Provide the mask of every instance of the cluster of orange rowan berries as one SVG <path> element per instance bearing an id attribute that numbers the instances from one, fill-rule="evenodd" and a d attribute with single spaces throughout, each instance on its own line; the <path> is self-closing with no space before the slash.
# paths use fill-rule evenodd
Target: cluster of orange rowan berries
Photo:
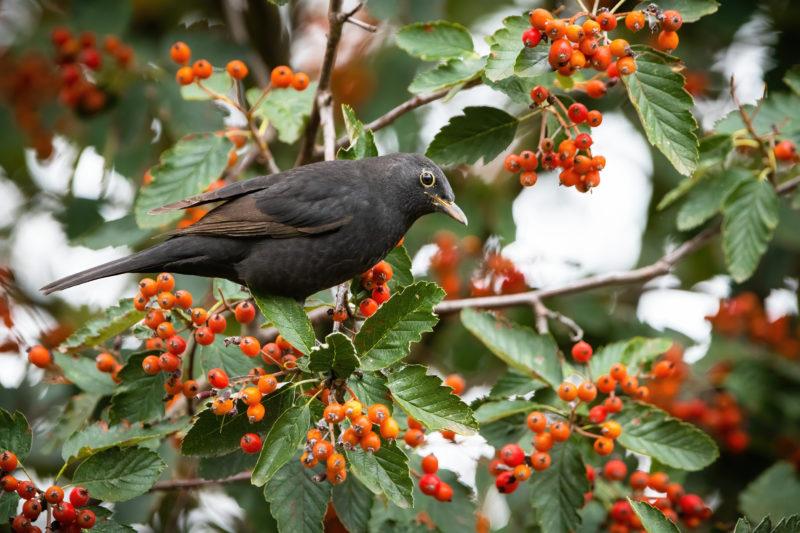
<path id="1" fill-rule="evenodd" d="M 588 109 L 584 104 L 575 101 L 567 109 L 558 97 L 552 94 L 543 86 L 536 86 L 530 91 L 534 105 L 539 106 L 556 116 L 567 137 L 556 146 L 552 137 L 541 137 L 537 151 L 525 150 L 518 154 L 509 154 L 504 161 L 505 169 L 513 173 L 520 173 L 520 182 L 525 188 L 535 185 L 538 177 L 536 171 L 540 164 L 544 170 L 562 169 L 559 175 L 561 185 L 575 188 L 581 192 L 586 192 L 600 184 L 600 171 L 605 167 L 606 161 L 602 155 L 593 155 L 591 148 L 593 140 L 590 134 L 579 130 L 579 126 L 597 127 L 602 123 L 603 117 L 600 111 Z"/>
<path id="2" fill-rule="evenodd" d="M 305 468 L 314 468 L 321 463 L 325 468 L 325 475 L 316 477 L 320 481 L 326 480 L 335 486 L 344 482 L 347 476 L 347 467 L 345 455 L 338 450 L 350 450 L 360 447 L 366 452 L 375 454 L 381 447 L 381 439 L 393 441 L 398 437 L 400 430 L 398 423 L 392 416 L 387 406 L 379 403 L 365 406 L 354 397 L 341 404 L 328 396 L 328 401 L 318 424 L 307 431 L 304 450 L 299 459 Z"/>
<path id="3" fill-rule="evenodd" d="M 362 274 L 360 279 L 362 288 L 371 295 L 364 298 L 360 301 L 358 309 L 361 316 L 366 317 L 372 316 L 382 304 L 389 300 L 391 296 L 391 292 L 388 283 L 393 277 L 393 267 L 386 261 L 380 261 L 368 271 Z M 333 310 L 333 320 L 339 322 L 346 320 L 348 316 L 348 311 L 343 308 L 338 308 Z"/>
<path id="4" fill-rule="evenodd" d="M 670 481 L 668 474 L 658 471 L 649 473 L 639 470 L 632 472 L 628 478 L 628 467 L 621 459 L 612 459 L 605 463 L 601 471 L 603 478 L 610 482 L 623 482 L 627 479 L 634 499 L 648 503 L 661 511 L 667 519 L 677 524 L 680 519 L 687 527 L 694 528 L 711 516 L 711 511 L 699 495 L 685 492 L 684 487 L 679 483 Z M 620 498 L 612 504 L 607 516 L 607 530 L 611 533 L 626 533 L 643 530 L 642 522 L 634 511 L 627 499 Z M 587 478 L 593 487 L 597 473 L 593 467 L 587 465 Z M 646 489 L 661 494 L 657 497 L 643 495 Z M 591 492 L 586 495 L 588 501 L 592 496 Z"/>
<path id="5" fill-rule="evenodd" d="M 423 494 L 433 497 L 437 500 L 443 502 L 448 502 L 452 501 L 453 493 L 452 487 L 441 479 L 437 474 L 439 467 L 438 460 L 434 454 L 429 454 L 422 459 L 421 465 L 424 473 L 419 477 L 418 485 Z"/>
<path id="6" fill-rule="evenodd" d="M 213 65 L 206 59 L 195 60 L 190 66 L 191 56 L 191 49 L 185 42 L 177 41 L 170 48 L 170 57 L 180 67 L 176 73 L 176 81 L 181 85 L 188 85 L 196 81 L 207 79 L 214 73 Z M 271 86 L 277 88 L 285 88 L 292 87 L 299 91 L 306 89 L 310 82 L 309 78 L 305 73 L 299 72 L 295 73 L 287 65 L 273 68 L 270 78 Z M 229 76 L 235 80 L 243 80 L 250 73 L 247 65 L 238 58 L 227 62 L 225 69 Z"/>
<path id="7" fill-rule="evenodd" d="M 93 32 L 85 31 L 75 36 L 66 28 L 61 27 L 53 29 L 51 39 L 56 51 L 56 62 L 59 66 L 61 84 L 59 99 L 63 105 L 85 114 L 94 114 L 105 108 L 109 99 L 109 95 L 102 85 L 92 78 L 94 77 L 86 74 L 90 71 L 101 71 L 107 63 L 103 58 L 105 56 L 114 60 L 115 68 L 128 69 L 133 61 L 134 53 L 131 47 L 121 42 L 119 38 L 113 35 L 106 36 L 101 49 L 97 46 L 96 37 Z"/>
<path id="8" fill-rule="evenodd" d="M 84 529 L 90 529 L 94 527 L 97 515 L 90 509 L 80 509 L 88 505 L 90 498 L 88 491 L 78 485 L 71 490 L 68 502 L 64 498 L 64 491 L 59 485 L 53 485 L 42 491 L 30 480 L 19 480 L 13 475 L 19 466 L 18 458 L 13 451 L 5 450 L 0 455 L 0 488 L 7 493 L 16 492 L 23 501 L 22 512 L 11 519 L 10 526 L 15 533 L 41 533 L 42 529 L 33 523 L 51 506 L 52 517 L 56 523 L 45 524 L 47 531 L 63 531 L 67 533 L 79 533 Z"/>

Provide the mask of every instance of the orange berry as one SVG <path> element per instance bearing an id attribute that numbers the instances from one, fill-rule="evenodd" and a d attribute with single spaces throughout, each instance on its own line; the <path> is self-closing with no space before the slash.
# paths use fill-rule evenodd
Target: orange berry
<path id="1" fill-rule="evenodd" d="M 142 367 L 145 373 L 149 375 L 154 375 L 159 373 L 160 371 L 159 357 L 154 355 L 149 355 L 144 358 L 142 362 Z"/>
<path id="2" fill-rule="evenodd" d="M 465 389 L 466 385 L 464 378 L 458 374 L 451 374 L 446 377 L 443 384 L 452 388 L 452 393 L 456 395 L 461 395 Z"/>
<path id="3" fill-rule="evenodd" d="M 545 452 L 540 451 L 535 453 L 531 455 L 531 462 L 534 470 L 539 471 L 545 470 L 550 467 L 551 463 L 551 456 Z"/>
<path id="4" fill-rule="evenodd" d="M 176 298 L 174 294 L 170 292 L 160 292 L 157 297 L 157 301 L 161 309 L 168 310 L 173 308 L 175 304 Z"/>
<path id="5" fill-rule="evenodd" d="M 578 387 L 577 394 L 581 401 L 586 402 L 592 402 L 596 398 L 597 394 L 597 389 L 594 384 L 590 381 L 585 381 Z"/>
<path id="6" fill-rule="evenodd" d="M 293 75 L 291 84 L 294 89 L 298 91 L 302 91 L 306 89 L 310 82 L 308 75 L 302 72 L 298 72 Z"/>
<path id="7" fill-rule="evenodd" d="M 251 405 L 258 404 L 261 400 L 262 394 L 258 388 L 254 386 L 249 386 L 242 389 L 241 393 L 241 398 L 246 404 Z"/>
<path id="8" fill-rule="evenodd" d="M 434 454 L 429 454 L 423 458 L 422 463 L 422 468 L 425 473 L 430 474 L 435 474 L 438 470 L 438 460 Z"/>
<path id="9" fill-rule="evenodd" d="M 558 421 L 550 426 L 550 432 L 553 438 L 557 442 L 561 442 L 566 441 L 569 437 L 571 433 L 570 427 L 568 423 L 562 421 Z"/>
<path id="10" fill-rule="evenodd" d="M 619 72 L 622 76 L 633 74 L 637 69 L 635 61 L 633 57 L 627 56 L 620 58 L 617 62 L 617 68 Z"/>
<path id="11" fill-rule="evenodd" d="M 287 66 L 278 66 L 273 69 L 270 76 L 271 83 L 273 87 L 284 88 L 291 86 L 294 75 L 291 69 Z"/>
<path id="12" fill-rule="evenodd" d="M 666 492 L 669 484 L 669 478 L 667 474 L 663 472 L 654 472 L 649 475 L 648 479 L 647 486 L 654 490 L 658 492 Z"/>
<path id="13" fill-rule="evenodd" d="M 399 435 L 400 431 L 399 425 L 395 419 L 390 417 L 383 421 L 380 425 L 380 436 L 385 439 L 395 439 Z"/>
<path id="14" fill-rule="evenodd" d="M 617 422 L 613 420 L 608 420 L 601 425 L 601 434 L 605 437 L 612 439 L 616 439 L 622 433 L 622 429 L 621 425 Z"/>
<path id="15" fill-rule="evenodd" d="M 626 15 L 625 22 L 626 27 L 631 31 L 636 32 L 644 28 L 646 23 L 646 19 L 644 13 L 641 11 L 631 11 Z"/>
<path id="16" fill-rule="evenodd" d="M 203 308 L 197 307 L 192 310 L 191 314 L 192 322 L 196 325 L 200 325 L 204 324 L 207 320 L 208 316 L 208 312 Z"/>
<path id="17" fill-rule="evenodd" d="M 40 368 L 47 368 L 52 362 L 51 352 L 41 345 L 35 345 L 28 350 L 28 359 L 31 364 Z"/>
<path id="18" fill-rule="evenodd" d="M 547 9 L 538 8 L 533 10 L 530 14 L 529 18 L 531 25 L 541 31 L 545 31 L 546 22 L 554 20 L 553 16 Z"/>
<path id="19" fill-rule="evenodd" d="M 413 428 L 406 431 L 403 438 L 405 443 L 410 447 L 415 448 L 425 442 L 425 436 L 423 432 L 419 429 L 413 429 Z"/>
<path id="20" fill-rule="evenodd" d="M 616 16 L 608 12 L 601 12 L 597 17 L 597 23 L 599 24 L 603 31 L 611 31 L 615 29 L 617 25 L 617 21 Z"/>
<path id="21" fill-rule="evenodd" d="M 380 438 L 377 433 L 371 431 L 361 437 L 360 444 L 364 451 L 375 453 L 381 448 L 381 442 Z"/>
<path id="22" fill-rule="evenodd" d="M 330 423 L 338 423 L 342 421 L 345 417 L 345 412 L 343 406 L 337 403 L 331 403 L 325 407 L 323 414 L 323 418 Z"/>
<path id="23" fill-rule="evenodd" d="M 617 57 L 622 57 L 629 56 L 631 52 L 630 46 L 627 40 L 623 39 L 614 39 L 610 44 L 610 50 L 612 54 Z"/>
<path id="24" fill-rule="evenodd" d="M 603 81 L 599 80 L 591 80 L 586 83 L 585 88 L 588 96 L 592 98 L 601 98 L 606 94 L 607 90 L 607 86 Z"/>
<path id="25" fill-rule="evenodd" d="M 613 452 L 614 446 L 613 440 L 603 437 L 598 437 L 594 442 L 593 447 L 596 453 L 600 455 L 604 456 L 608 455 Z"/>
<path id="26" fill-rule="evenodd" d="M 622 381 L 621 385 L 623 392 L 629 395 L 634 395 L 639 386 L 638 383 L 638 379 L 634 376 L 628 376 Z"/>
<path id="27" fill-rule="evenodd" d="M 224 399 L 217 397 L 212 402 L 211 409 L 214 414 L 218 416 L 222 416 L 227 414 L 231 412 L 234 408 L 234 404 L 233 400 L 229 399 Z"/>
<path id="28" fill-rule="evenodd" d="M 545 416 L 542 412 L 534 411 L 527 416 L 526 422 L 530 430 L 536 433 L 541 433 L 546 429 L 547 421 Z"/>
<path id="29" fill-rule="evenodd" d="M 183 383 L 182 393 L 183 391 L 184 396 L 191 399 L 195 397 L 199 391 L 199 387 L 196 381 L 192 380 L 188 380 Z"/>
<path id="30" fill-rule="evenodd" d="M 388 409 L 385 405 L 381 404 L 374 404 L 369 407 L 367 413 L 368 418 L 372 423 L 376 424 L 380 424 L 386 419 L 390 417 L 390 413 Z"/>
<path id="31" fill-rule="evenodd" d="M 278 382 L 276 378 L 272 374 L 268 374 L 260 377 L 257 383 L 258 388 L 261 393 L 265 395 L 269 394 L 273 392 L 277 389 Z"/>
<path id="32" fill-rule="evenodd" d="M 246 336 L 241 339 L 239 346 L 243 354 L 249 357 L 254 357 L 260 353 L 261 347 L 260 342 L 254 337 L 250 336 Z"/>
<path id="33" fill-rule="evenodd" d="M 194 82 L 195 76 L 192 66 L 185 66 L 178 69 L 176 73 L 176 81 L 181 85 L 188 85 Z"/>
<path id="34" fill-rule="evenodd" d="M 683 20 L 681 15 L 678 11 L 674 10 L 665 10 L 663 13 L 662 28 L 665 30 L 675 32 L 682 26 Z"/>
<path id="35" fill-rule="evenodd" d="M 265 409 L 264 405 L 260 403 L 256 403 L 248 406 L 246 413 L 250 423 L 256 423 L 262 420 L 265 415 Z"/>
<path id="36" fill-rule="evenodd" d="M 179 290 L 174 293 L 175 297 L 175 303 L 179 306 L 184 309 L 190 309 L 193 302 L 192 294 L 188 291 L 184 290 Z"/>
<path id="37" fill-rule="evenodd" d="M 239 60 L 233 60 L 228 62 L 226 66 L 226 71 L 233 79 L 240 80 L 244 79 L 249 73 L 248 69 L 246 65 L 243 61 Z"/>
<path id="38" fill-rule="evenodd" d="M 624 364 L 620 363 L 616 363 L 611 366 L 609 373 L 611 377 L 618 382 L 623 381 L 627 376 L 627 370 Z"/>
<path id="39" fill-rule="evenodd" d="M 597 380 L 597 389 L 601 392 L 606 394 L 612 392 L 616 387 L 616 382 L 611 376 L 607 375 L 601 375 Z"/>
<path id="40" fill-rule="evenodd" d="M 195 76 L 200 79 L 207 79 L 212 75 L 213 71 L 213 67 L 206 59 L 201 59 L 194 62 L 192 69 Z"/>
<path id="41" fill-rule="evenodd" d="M 553 445 L 554 440 L 552 434 L 548 432 L 542 432 L 535 435 L 533 439 L 533 444 L 537 451 L 547 451 L 551 449 Z"/>
<path id="42" fill-rule="evenodd" d="M 570 402 L 574 400 L 578 396 L 578 392 L 577 387 L 573 384 L 569 382 L 564 382 L 559 386 L 558 391 L 558 395 L 563 401 Z"/>
<path id="43" fill-rule="evenodd" d="M 112 354 L 104 352 L 97 355 L 95 359 L 97 369 L 102 372 L 108 373 L 112 372 L 117 365 L 117 361 Z"/>
<path id="44" fill-rule="evenodd" d="M 181 41 L 177 41 L 170 48 L 170 55 L 172 60 L 176 63 L 182 65 L 186 65 L 189 61 L 191 57 L 191 50 L 189 46 L 185 43 Z"/>
<path id="45" fill-rule="evenodd" d="M 157 288 L 158 292 L 169 292 L 173 290 L 175 286 L 175 281 L 173 276 L 169 273 L 163 272 L 158 275 L 156 279 Z"/>
<path id="46" fill-rule="evenodd" d="M 658 35 L 657 40 L 657 45 L 659 49 L 666 51 L 671 51 L 677 48 L 679 43 L 679 38 L 677 33 L 673 31 L 662 30 Z"/>

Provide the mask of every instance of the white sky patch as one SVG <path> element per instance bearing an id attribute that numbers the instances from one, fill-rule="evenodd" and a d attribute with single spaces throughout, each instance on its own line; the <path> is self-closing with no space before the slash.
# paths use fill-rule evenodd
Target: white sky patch
<path id="1" fill-rule="evenodd" d="M 773 289 L 767 297 L 764 302 L 766 313 L 769 320 L 775 320 L 786 315 L 798 315 L 798 302 L 797 285 L 795 280 L 790 280 L 789 288 L 785 288 Z"/>
<path id="2" fill-rule="evenodd" d="M 4 169 L 0 169 L 0 227 L 5 227 L 17 221 L 17 212 L 24 202 L 24 198 L 20 190 L 13 181 L 7 179 Z"/>

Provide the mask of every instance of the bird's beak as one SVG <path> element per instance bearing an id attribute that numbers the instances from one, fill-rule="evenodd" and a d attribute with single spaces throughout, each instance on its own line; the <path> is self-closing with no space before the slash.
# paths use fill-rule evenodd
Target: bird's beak
<path id="1" fill-rule="evenodd" d="M 468 221 L 466 216 L 459 206 L 457 206 L 454 202 L 446 200 L 436 195 L 431 195 L 432 200 L 438 209 L 464 225 L 468 225 Z"/>

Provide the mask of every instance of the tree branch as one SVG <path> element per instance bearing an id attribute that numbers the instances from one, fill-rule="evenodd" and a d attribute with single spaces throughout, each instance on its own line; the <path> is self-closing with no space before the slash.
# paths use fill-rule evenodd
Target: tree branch
<path id="1" fill-rule="evenodd" d="M 245 481 L 251 479 L 251 472 L 246 471 L 221 479 L 205 479 L 199 478 L 179 479 L 175 479 L 160 481 L 151 487 L 149 492 L 179 490 L 187 490 L 209 486 Z"/>

